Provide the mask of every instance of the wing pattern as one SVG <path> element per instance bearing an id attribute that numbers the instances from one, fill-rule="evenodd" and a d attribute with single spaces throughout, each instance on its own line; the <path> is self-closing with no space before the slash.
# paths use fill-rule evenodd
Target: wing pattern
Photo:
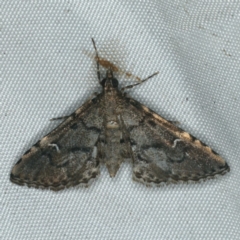
<path id="1" fill-rule="evenodd" d="M 63 188 L 80 184 L 88 184 L 90 180 L 96 178 L 99 173 L 99 161 L 97 155 L 97 142 L 102 129 L 103 118 L 100 110 L 99 103 L 90 100 L 70 116 L 60 125 L 54 130 L 39 141 L 30 149 L 26 152 L 13 168 L 10 179 L 13 182 L 21 185 L 26 184 L 29 186 L 44 188 L 50 188 L 53 190 L 59 190 Z"/>
<path id="2" fill-rule="evenodd" d="M 192 136 L 161 117 L 154 112 L 133 99 L 127 98 L 124 109 L 122 113 L 122 118 L 130 138 L 130 141 L 133 153 L 133 179 L 146 184 L 146 185 L 157 184 L 165 182 L 190 181 L 188 180 L 196 181 L 214 176 L 218 174 L 223 174 L 229 171 L 229 166 L 221 157 L 210 148 Z"/>

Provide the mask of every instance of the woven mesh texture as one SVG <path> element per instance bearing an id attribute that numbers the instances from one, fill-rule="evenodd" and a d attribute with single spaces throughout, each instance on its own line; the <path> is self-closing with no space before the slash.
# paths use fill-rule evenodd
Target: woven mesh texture
<path id="1" fill-rule="evenodd" d="M 240 239 L 240 187 L 240 130 L 239 126 L 240 112 L 240 6 L 239 1 L 201 0 L 184 1 L 180 0 L 151 0 L 141 1 L 137 0 L 41 1 L 11 1 L 3 0 L 2 5 L 1 52 L 2 56 L 1 73 L 1 110 L 0 114 L 1 130 L 0 146 L 1 152 L 0 167 L 1 171 L 0 200 L 0 238 L 5 240 L 12 239 L 143 239 Z M 97 81 L 96 65 L 93 59 L 94 51 L 91 41 L 94 37 L 101 56 L 115 63 L 121 68 L 143 78 L 159 70 L 159 75 L 145 83 L 128 91 L 131 96 L 169 120 L 179 121 L 181 127 L 209 145 L 227 161 L 232 171 L 223 177 L 197 184 L 184 184 L 155 188 L 148 188 L 132 181 L 131 168 L 129 164 L 123 164 L 116 177 L 112 180 L 103 166 L 98 180 L 90 188 L 72 188 L 59 192 L 45 191 L 14 185 L 9 180 L 10 169 L 23 153 L 42 137 L 58 125 L 58 122 L 48 122 L 49 119 L 70 114 L 95 92 L 101 89 Z M 122 85 L 135 80 L 126 78 L 123 74 L 116 74 Z"/>

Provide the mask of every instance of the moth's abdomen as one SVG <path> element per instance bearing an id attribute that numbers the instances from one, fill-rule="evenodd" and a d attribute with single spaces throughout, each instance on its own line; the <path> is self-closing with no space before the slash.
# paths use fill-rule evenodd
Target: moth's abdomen
<path id="1" fill-rule="evenodd" d="M 115 176 L 120 166 L 124 159 L 123 160 L 122 153 L 123 145 L 122 138 L 122 134 L 120 126 L 118 122 L 118 121 L 111 120 L 106 122 L 105 128 L 105 132 L 104 137 L 105 137 L 104 146 L 104 156 L 105 154 L 104 163 L 105 163 L 108 170 L 110 176 L 113 177 Z"/>

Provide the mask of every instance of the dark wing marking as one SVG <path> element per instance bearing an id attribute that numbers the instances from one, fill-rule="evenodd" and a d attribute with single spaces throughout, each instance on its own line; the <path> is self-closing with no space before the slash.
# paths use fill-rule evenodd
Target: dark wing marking
<path id="1" fill-rule="evenodd" d="M 22 185 L 26 184 L 29 186 L 44 188 L 49 188 L 53 190 L 58 190 L 79 184 L 88 184 L 90 180 L 95 178 L 99 173 L 99 162 L 97 154 L 97 144 L 103 122 L 103 118 L 100 109 L 100 104 L 97 97 L 93 100 L 89 100 L 77 110 L 55 129 L 35 144 L 31 149 L 26 152 L 13 168 L 10 177 L 11 181 L 17 184 Z"/>
<path id="2" fill-rule="evenodd" d="M 196 139 L 188 133 L 177 127 L 140 103 L 130 98 L 126 98 L 124 109 L 121 114 L 125 127 L 129 133 L 133 156 L 133 176 L 134 180 L 150 185 L 153 183 L 158 184 L 162 182 L 169 182 L 186 181 L 191 180 L 196 181 L 214 176 L 218 174 L 223 174 L 229 171 L 229 167 L 225 161 L 209 147 L 204 144 L 200 141 Z"/>

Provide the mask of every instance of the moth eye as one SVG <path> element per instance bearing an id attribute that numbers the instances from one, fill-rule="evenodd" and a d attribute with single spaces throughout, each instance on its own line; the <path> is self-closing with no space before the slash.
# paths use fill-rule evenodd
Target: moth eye
<path id="1" fill-rule="evenodd" d="M 114 78 L 112 80 L 112 86 L 115 88 L 119 87 L 118 86 L 118 80 Z"/>
<path id="2" fill-rule="evenodd" d="M 97 98 L 93 98 L 92 101 L 95 105 L 98 101 L 98 99 Z"/>
<path id="3" fill-rule="evenodd" d="M 101 81 L 101 84 L 104 88 L 106 81 L 106 79 L 104 79 Z"/>

